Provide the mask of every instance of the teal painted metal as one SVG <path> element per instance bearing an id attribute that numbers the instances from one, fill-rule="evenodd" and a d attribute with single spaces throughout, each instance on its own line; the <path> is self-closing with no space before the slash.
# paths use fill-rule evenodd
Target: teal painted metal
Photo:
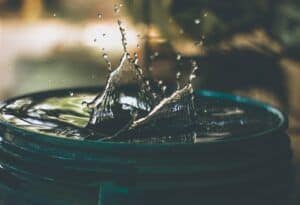
<path id="1" fill-rule="evenodd" d="M 290 191 L 294 180 L 291 159 L 290 143 L 286 131 L 288 124 L 286 116 L 276 108 L 247 98 L 211 91 L 196 91 L 196 94 L 208 98 L 216 98 L 254 106 L 271 113 L 279 119 L 279 123 L 274 127 L 259 133 L 221 140 L 196 144 L 137 144 L 110 142 L 83 141 L 30 132 L 16 127 L 0 120 L 0 135 L 2 139 L 0 149 L 0 161 L 5 174 L 25 184 L 38 184 L 45 187 L 50 183 L 55 187 L 63 186 L 77 188 L 83 192 L 91 189 L 96 190 L 100 188 L 99 204 L 103 205 L 168 204 L 190 204 L 202 202 L 207 205 L 221 203 L 216 198 L 229 201 L 233 196 L 244 197 L 240 194 L 248 193 L 248 201 L 259 200 L 266 202 L 272 202 L 286 197 Z M 61 90 L 57 91 L 50 91 L 34 94 L 44 97 L 68 94 L 69 90 Z M 98 88 L 87 88 L 85 89 L 71 89 L 75 92 L 94 92 Z M 14 191 L 15 187 L 9 187 L 9 190 Z M 7 101 L 13 101 L 19 98 L 15 98 Z M 82 198 L 82 193 L 76 196 Z M 61 204 L 56 202 L 52 204 Z"/>

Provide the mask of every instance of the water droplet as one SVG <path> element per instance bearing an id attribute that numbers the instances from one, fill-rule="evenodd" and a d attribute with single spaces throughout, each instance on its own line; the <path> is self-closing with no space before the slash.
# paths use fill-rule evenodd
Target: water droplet
<path id="1" fill-rule="evenodd" d="M 208 12 L 205 12 L 203 16 L 206 17 L 208 16 Z"/>
<path id="2" fill-rule="evenodd" d="M 159 52 L 154 52 L 154 56 L 157 57 L 159 54 Z"/>
<path id="3" fill-rule="evenodd" d="M 176 57 L 177 62 L 178 61 L 181 60 L 181 56 L 182 57 L 180 53 L 178 53 Z"/>
<path id="4" fill-rule="evenodd" d="M 134 64 L 138 64 L 138 59 L 139 61 L 138 56 L 138 55 L 135 51 L 134 53 Z"/>
<path id="5" fill-rule="evenodd" d="M 196 24 L 200 24 L 201 20 L 197 18 L 197 19 L 194 20 L 195 25 Z"/>
<path id="6" fill-rule="evenodd" d="M 194 80 L 197 76 L 195 74 L 191 74 L 189 77 L 189 80 L 190 82 Z"/>
<path id="7" fill-rule="evenodd" d="M 73 92 L 69 92 L 69 94 L 72 98 L 74 95 L 74 93 Z"/>
<path id="8" fill-rule="evenodd" d="M 56 13 L 53 13 L 53 17 L 56 17 Z"/>
<path id="9" fill-rule="evenodd" d="M 203 40 L 199 40 L 201 41 L 197 41 L 193 44 L 198 47 L 204 46 L 202 45 L 204 44 Z"/>
<path id="10" fill-rule="evenodd" d="M 116 4 L 114 6 L 114 11 L 115 13 L 119 13 L 120 11 L 120 6 Z"/>
<path id="11" fill-rule="evenodd" d="M 181 75 L 182 75 L 181 72 L 177 72 L 176 74 L 176 78 L 177 80 L 180 79 Z"/>
<path id="12" fill-rule="evenodd" d="M 104 59 L 108 59 L 108 55 L 105 53 L 104 52 L 103 57 Z"/>
<path id="13" fill-rule="evenodd" d="M 102 15 L 103 17 L 102 13 L 98 13 L 98 15 L 97 15 L 99 19 L 102 19 Z"/>
<path id="14" fill-rule="evenodd" d="M 161 81 L 160 79 L 158 82 L 158 86 L 159 84 L 161 86 L 163 83 L 162 79 Z"/>

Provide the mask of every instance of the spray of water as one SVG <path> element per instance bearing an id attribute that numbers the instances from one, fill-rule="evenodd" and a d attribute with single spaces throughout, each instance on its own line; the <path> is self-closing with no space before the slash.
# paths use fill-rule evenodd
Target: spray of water
<path id="1" fill-rule="evenodd" d="M 138 65 L 139 59 L 138 54 L 135 52 L 132 59 L 128 50 L 127 45 L 126 30 L 121 20 L 118 18 L 117 23 L 120 31 L 123 50 L 123 54 L 118 67 L 113 70 L 108 54 L 104 52 L 103 57 L 106 63 L 109 73 L 104 91 L 91 102 L 86 104 L 92 111 L 88 126 L 92 125 L 96 126 L 102 123 L 103 121 L 117 117 L 118 113 L 114 113 L 114 107 L 119 103 L 120 93 L 120 87 L 133 81 L 137 82 L 138 86 L 137 94 L 142 102 L 146 102 L 148 114 L 145 116 L 139 118 L 138 110 L 131 110 L 130 113 L 132 120 L 124 130 L 139 128 L 145 124 L 154 122 L 162 114 L 166 116 L 179 109 L 178 102 L 184 99 L 187 106 L 185 106 L 184 117 L 193 121 L 193 116 L 196 115 L 194 103 L 195 97 L 193 87 L 193 81 L 196 77 L 196 72 L 199 68 L 196 61 L 192 61 L 192 71 L 189 77 L 188 83 L 185 86 L 181 87 L 180 81 L 182 76 L 181 72 L 177 72 L 176 76 L 177 88 L 175 92 L 168 97 L 164 96 L 167 88 L 162 81 L 158 81 L 157 86 L 161 92 L 155 92 L 151 85 L 150 81 L 145 78 L 142 68 Z M 159 56 L 159 52 L 154 52 L 150 57 L 151 60 Z M 120 5 L 116 4 L 114 10 L 116 14 L 120 12 Z M 176 60 L 180 61 L 182 57 L 179 52 L 176 56 Z M 196 25 L 199 21 L 195 21 Z"/>

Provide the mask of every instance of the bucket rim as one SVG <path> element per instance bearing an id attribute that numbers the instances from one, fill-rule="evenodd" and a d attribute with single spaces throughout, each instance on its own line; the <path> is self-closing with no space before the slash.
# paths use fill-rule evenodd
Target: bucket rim
<path id="1" fill-rule="evenodd" d="M 288 120 L 287 115 L 280 110 L 280 109 L 268 104 L 250 98 L 217 91 L 205 90 L 198 90 L 200 89 L 194 91 L 197 95 L 205 97 L 222 99 L 251 106 L 254 106 L 271 113 L 279 119 L 279 121 L 277 125 L 271 128 L 256 133 L 243 136 L 234 137 L 198 143 L 183 144 L 181 143 L 172 143 L 158 144 L 142 143 L 138 144 L 126 142 L 117 142 L 85 140 L 66 138 L 59 137 L 54 135 L 36 132 L 19 127 L 0 119 L 0 127 L 4 128 L 3 134 L 8 131 L 13 134 L 18 134 L 23 137 L 25 137 L 29 140 L 39 141 L 44 143 L 53 144 L 58 144 L 61 146 L 82 147 L 98 149 L 104 148 L 109 149 L 127 148 L 130 149 L 159 149 L 170 148 L 174 149 L 179 148 L 185 148 L 201 146 L 225 144 L 253 140 L 257 140 L 266 136 L 276 135 L 276 133 L 285 133 L 288 127 Z M 23 98 L 35 96 L 48 97 L 52 95 L 59 96 L 68 95 L 70 91 L 75 93 L 80 92 L 93 93 L 102 89 L 104 86 L 93 86 L 91 87 L 75 87 L 49 90 L 30 93 L 10 98 L 0 102 L 0 109 L 5 105 L 13 101 Z"/>

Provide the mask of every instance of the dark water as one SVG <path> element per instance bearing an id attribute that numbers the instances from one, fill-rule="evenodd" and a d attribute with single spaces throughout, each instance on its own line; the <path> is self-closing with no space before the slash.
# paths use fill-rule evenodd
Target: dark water
<path id="1" fill-rule="evenodd" d="M 34 95 L 17 99 L 2 105 L 0 112 L 0 120 L 7 122 L 15 126 L 26 130 L 59 137 L 81 140 L 95 140 L 125 142 L 138 143 L 198 143 L 245 136 L 268 130 L 277 126 L 281 122 L 278 116 L 261 108 L 227 100 L 222 100 L 212 97 L 205 97 L 196 95 L 195 104 L 197 115 L 192 119 L 188 118 L 183 108 L 186 106 L 186 102 L 179 102 L 169 109 L 168 116 L 164 116 L 155 123 L 147 124 L 140 128 L 125 132 L 121 135 L 117 137 L 111 138 L 114 133 L 110 132 L 112 130 L 117 131 L 124 125 L 130 123 L 128 116 L 128 112 L 133 109 L 137 109 L 143 112 L 144 106 L 143 102 L 139 102 L 136 97 L 125 93 L 121 96 L 119 104 L 121 112 L 118 119 L 106 122 L 104 126 L 97 129 L 85 127 L 87 126 L 90 114 L 90 110 L 81 102 L 92 100 L 97 93 L 71 92 L 64 95 L 42 97 L 38 95 Z"/>

